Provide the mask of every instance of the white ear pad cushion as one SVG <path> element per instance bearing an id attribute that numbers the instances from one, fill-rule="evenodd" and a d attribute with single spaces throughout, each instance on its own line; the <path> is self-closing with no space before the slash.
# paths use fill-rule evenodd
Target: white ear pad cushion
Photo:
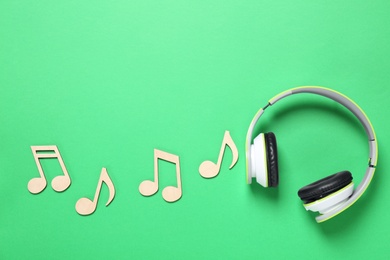
<path id="1" fill-rule="evenodd" d="M 256 181 L 261 185 L 264 187 L 268 187 L 268 176 L 267 169 L 266 150 L 264 134 L 262 133 L 254 139 L 254 143 L 255 144 L 251 145 L 251 160 L 252 174 L 251 178 L 252 178 L 256 177 Z"/>
<path id="2" fill-rule="evenodd" d="M 315 212 L 320 212 L 318 213 L 324 214 L 338 207 L 339 206 L 351 196 L 353 192 L 354 184 L 352 181 L 351 183 L 346 186 L 343 188 L 319 200 L 306 204 L 304 204 L 305 209 L 308 210 Z"/>

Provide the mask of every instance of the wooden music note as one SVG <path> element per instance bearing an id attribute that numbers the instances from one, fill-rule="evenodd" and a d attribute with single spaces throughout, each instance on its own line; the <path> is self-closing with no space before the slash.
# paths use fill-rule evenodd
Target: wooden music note
<path id="1" fill-rule="evenodd" d="M 102 187 L 102 183 L 104 182 L 107 186 L 109 190 L 109 198 L 106 204 L 107 207 L 110 204 L 114 198 L 115 194 L 115 189 L 113 183 L 108 174 L 106 168 L 102 168 L 101 174 L 98 183 L 97 187 L 93 201 L 92 201 L 88 198 L 83 197 L 78 200 L 75 207 L 77 212 L 81 215 L 89 215 L 93 213 L 96 209 L 100 192 Z"/>
<path id="2" fill-rule="evenodd" d="M 31 146 L 32 151 L 39 173 L 41 177 L 34 178 L 29 181 L 28 185 L 28 189 L 31 193 L 36 194 L 40 193 L 45 189 L 47 182 L 41 165 L 39 159 L 50 158 L 57 158 L 60 164 L 62 170 L 65 176 L 58 176 L 53 179 L 51 184 L 54 190 L 58 192 L 61 192 L 67 189 L 71 185 L 71 180 L 63 161 L 57 146 L 53 145 L 54 146 Z M 46 152 L 51 151 L 55 153 L 50 153 L 42 154 L 37 152 Z"/>
<path id="3" fill-rule="evenodd" d="M 200 165 L 199 170 L 200 175 L 205 178 L 212 178 L 218 175 L 221 165 L 226 145 L 227 146 L 229 146 L 232 152 L 232 156 L 233 156 L 232 162 L 229 168 L 230 169 L 235 165 L 238 159 L 238 151 L 236 146 L 230 135 L 230 131 L 225 131 L 225 132 L 220 151 L 217 164 L 214 163 L 210 161 L 205 161 Z"/>
<path id="4" fill-rule="evenodd" d="M 162 193 L 163 198 L 168 202 L 174 202 L 180 199 L 182 195 L 182 190 L 180 174 L 180 161 L 179 156 L 168 153 L 160 150 L 154 149 L 154 181 L 147 180 L 143 181 L 139 186 L 139 192 L 144 196 L 150 196 L 154 194 L 158 191 L 159 187 L 158 180 L 158 159 L 164 160 L 168 162 L 175 163 L 176 167 L 177 187 L 171 186 L 165 187 Z"/>

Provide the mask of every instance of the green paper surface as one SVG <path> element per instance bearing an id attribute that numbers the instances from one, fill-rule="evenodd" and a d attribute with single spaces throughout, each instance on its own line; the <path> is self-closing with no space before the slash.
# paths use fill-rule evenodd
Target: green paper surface
<path id="1" fill-rule="evenodd" d="M 18 1 L 2 0 L 0 6 L 0 259 L 314 259 L 389 259 L 389 176 L 388 172 L 390 68 L 390 2 L 386 1 L 177 1 Z M 379 147 L 379 159 L 376 173 L 366 193 L 350 208 L 336 217 L 321 224 L 315 222 L 315 214 L 306 212 L 297 195 L 298 188 L 338 171 L 350 170 L 357 184 L 362 179 L 368 160 L 368 144 L 364 129 L 353 115 L 339 104 L 321 97 L 305 94 L 290 97 L 267 109 L 255 133 L 274 131 L 278 142 L 280 181 L 277 189 L 265 189 L 255 183 L 247 185 L 245 179 L 245 137 L 252 117 L 270 98 L 284 90 L 303 85 L 318 85 L 334 89 L 353 99 L 368 115 L 376 131 Z M 26 187 L 29 180 L 39 175 L 31 150 L 31 145 L 57 145 L 73 182 L 65 192 L 57 193 L 51 188 L 51 180 L 62 172 L 56 159 L 41 160 L 48 182 L 44 192 L 33 196 Z M 137 189 L 142 180 L 153 179 L 153 148 L 180 156 L 183 197 L 175 203 L 165 203 L 161 194 L 164 187 L 176 184 L 175 165 L 159 160 L 160 190 L 152 197 L 143 197 Z M 197 170 L 204 160 L 216 161 L 225 130 L 229 130 L 239 150 L 239 160 L 235 167 L 229 171 L 232 155 L 230 149 L 226 149 L 219 175 L 212 179 L 203 179 Z M 96 211 L 91 216 L 80 216 L 75 209 L 76 201 L 82 197 L 93 198 L 102 167 L 106 167 L 116 189 L 115 200 L 106 208 L 109 191 L 103 184 Z"/>

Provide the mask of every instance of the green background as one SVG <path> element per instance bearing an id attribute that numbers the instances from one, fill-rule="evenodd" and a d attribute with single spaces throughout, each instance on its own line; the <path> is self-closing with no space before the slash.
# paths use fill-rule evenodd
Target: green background
<path id="1" fill-rule="evenodd" d="M 237 259 L 252 258 L 357 259 L 388 258 L 389 222 L 390 214 L 388 208 L 389 191 L 388 157 L 389 137 L 390 5 L 389 1 L 200 1 L 137 1 L 27 1 L 1 0 L 0 5 L 0 199 L 0 259 Z M 347 169 L 351 171 L 356 183 L 360 182 L 367 164 L 368 145 L 364 130 L 350 112 L 334 102 L 314 95 L 301 95 L 287 98 L 268 110 L 256 132 L 273 130 L 278 138 L 280 182 L 278 189 L 264 189 L 257 184 L 247 185 L 245 181 L 245 137 L 250 121 L 258 109 L 277 93 L 301 85 L 321 85 L 340 91 L 358 103 L 370 118 L 376 130 L 380 152 L 376 175 L 367 191 L 360 200 L 344 213 L 322 224 L 316 224 L 313 214 L 306 212 L 296 193 L 300 187 L 335 172 Z M 70 188 L 62 193 L 55 192 L 49 184 L 61 171 L 57 160 L 41 160 L 49 182 L 46 189 L 38 195 L 31 195 L 27 189 L 28 180 L 39 175 L 30 149 L 30 145 L 57 145 L 72 179 Z M 177 203 L 166 203 L 161 196 L 162 187 L 176 183 L 174 165 L 160 161 L 160 191 L 152 197 L 144 197 L 137 191 L 141 181 L 153 178 L 153 148 L 180 155 L 183 197 Z M 197 170 L 203 160 L 216 161 L 225 129 L 230 131 L 239 151 L 239 161 L 232 170 L 228 170 L 232 157 L 230 150 L 226 150 L 220 174 L 212 179 L 202 179 Z M 83 218 L 75 210 L 75 202 L 82 197 L 93 197 L 102 167 L 106 167 L 116 188 L 115 200 L 107 208 L 108 189 L 104 185 L 95 214 Z"/>

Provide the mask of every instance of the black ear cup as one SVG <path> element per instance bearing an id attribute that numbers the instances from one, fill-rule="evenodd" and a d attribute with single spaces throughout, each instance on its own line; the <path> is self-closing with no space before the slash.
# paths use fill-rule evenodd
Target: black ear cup
<path id="1" fill-rule="evenodd" d="M 270 132 L 264 134 L 266 148 L 266 152 L 268 175 L 268 186 L 271 187 L 277 187 L 279 182 L 278 164 L 277 145 L 276 138 L 274 134 L 275 133 Z"/>
<path id="2" fill-rule="evenodd" d="M 325 197 L 343 188 L 352 182 L 352 174 L 348 171 L 342 171 L 324 178 L 308 185 L 303 187 L 298 191 L 298 195 L 305 204 L 307 204 Z"/>

